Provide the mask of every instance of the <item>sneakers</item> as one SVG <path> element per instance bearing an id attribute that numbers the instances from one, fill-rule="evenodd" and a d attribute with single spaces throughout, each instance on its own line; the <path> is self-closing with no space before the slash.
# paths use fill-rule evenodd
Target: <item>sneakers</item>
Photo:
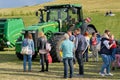
<path id="1" fill-rule="evenodd" d="M 99 73 L 103 78 L 105 75 L 105 74 L 100 72 Z"/>
<path id="2" fill-rule="evenodd" d="M 99 73 L 103 78 L 105 75 L 108 76 L 113 76 L 113 74 L 112 73 L 108 73 L 108 75 L 106 72 L 106 74 L 99 72 Z"/>
<path id="3" fill-rule="evenodd" d="M 113 76 L 113 74 L 111 73 L 106 74 L 108 73 L 104 74 L 107 76 Z"/>

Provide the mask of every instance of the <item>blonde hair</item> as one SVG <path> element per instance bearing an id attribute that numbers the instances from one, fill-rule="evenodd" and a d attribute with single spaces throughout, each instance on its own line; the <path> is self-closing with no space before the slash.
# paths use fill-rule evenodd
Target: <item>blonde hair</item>
<path id="1" fill-rule="evenodd" d="M 43 32 L 39 32 L 39 37 L 43 37 L 44 35 L 44 33 Z"/>
<path id="2" fill-rule="evenodd" d="M 46 37 L 43 32 L 39 32 L 39 37 L 43 37 L 46 38 Z"/>
<path id="3" fill-rule="evenodd" d="M 65 39 L 69 39 L 69 35 L 66 33 L 65 32 L 64 37 Z"/>

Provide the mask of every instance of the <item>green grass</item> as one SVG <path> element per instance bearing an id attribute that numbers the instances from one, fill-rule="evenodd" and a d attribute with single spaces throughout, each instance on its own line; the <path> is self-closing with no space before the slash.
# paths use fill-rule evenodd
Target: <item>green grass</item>
<path id="1" fill-rule="evenodd" d="M 102 35 L 105 29 L 110 29 L 111 33 L 115 35 L 115 38 L 120 39 L 120 11 L 119 4 L 120 0 L 63 0 L 56 0 L 52 3 L 47 3 L 40 5 L 29 7 L 18 8 L 6 9 L 0 9 L 0 18 L 17 17 L 19 17 L 23 18 L 24 22 L 26 27 L 37 23 L 39 20 L 40 19 L 32 14 L 27 16 L 27 13 L 33 13 L 44 5 L 59 4 L 78 3 L 82 5 L 83 6 L 84 18 L 89 17 L 93 18 L 92 19 L 91 23 L 93 23 L 96 27 L 98 31 L 99 31 Z M 34 62 L 33 60 L 32 71 L 33 72 L 23 72 L 22 61 L 17 59 L 16 54 L 15 56 L 15 51 L 0 51 L 0 80 L 65 80 L 61 77 L 63 77 L 63 64 L 61 63 L 54 63 L 50 64 L 49 68 L 49 72 L 41 73 L 37 72 L 40 70 L 39 59 L 38 57 Z M 69 80 L 102 80 L 107 79 L 118 80 L 120 79 L 119 74 L 120 70 L 116 70 L 111 72 L 115 75 L 113 77 L 107 76 L 109 77 L 101 77 L 98 73 L 102 64 L 101 60 L 101 58 L 99 62 L 91 62 L 85 63 L 85 73 L 84 77 L 75 77 L 72 79 Z M 116 14 L 116 15 L 112 17 L 108 16 L 104 16 L 105 12 L 111 10 Z M 76 65 L 74 73 L 76 75 L 78 72 L 78 65 Z"/>
<path id="2" fill-rule="evenodd" d="M 71 0 L 55 0 L 55 1 L 38 5 L 27 7 L 16 8 L 0 9 L 0 18 L 13 17 L 19 17 L 23 18 L 24 22 L 26 27 L 37 23 L 38 21 L 39 23 L 39 18 L 34 16 L 35 11 L 39 9 L 40 8 L 41 8 L 46 5 L 50 5 L 55 4 L 53 5 L 60 4 L 75 4 L 73 3 L 81 4 L 83 8 L 83 10 L 84 18 L 89 17 L 93 18 L 91 23 L 93 23 L 96 27 L 98 31 L 99 31 L 102 35 L 105 29 L 109 29 L 111 32 L 111 33 L 115 35 L 115 38 L 119 40 L 120 38 L 120 27 L 119 29 L 120 25 L 120 10 L 119 6 L 120 0 L 73 0 L 75 1 Z M 110 10 L 117 15 L 111 17 L 109 16 L 104 16 L 104 15 L 106 11 L 110 11 Z M 26 14 L 28 13 L 29 15 Z M 13 15 L 15 16 L 12 16 Z"/>
<path id="3" fill-rule="evenodd" d="M 63 77 L 63 66 L 62 62 L 60 63 L 54 63 L 50 64 L 49 68 L 49 72 L 45 72 L 43 73 L 38 72 L 40 69 L 39 61 L 39 57 L 35 58 L 37 59 L 33 61 L 32 66 L 32 72 L 23 72 L 23 68 L 22 66 L 23 62 L 20 60 L 18 60 L 16 56 L 14 51 L 1 51 L 0 54 L 0 80 L 64 80 Z M 95 62 L 89 61 L 91 62 L 86 62 L 84 66 L 85 66 L 85 75 L 82 77 L 77 77 L 73 76 L 75 77 L 72 79 L 67 79 L 70 80 L 103 80 L 107 79 L 118 80 L 120 79 L 119 74 L 120 70 L 118 69 L 114 71 L 110 71 L 115 75 L 112 77 L 110 76 L 102 77 L 98 74 L 100 70 L 100 68 L 102 64 L 101 57 L 99 62 Z M 76 65 L 76 67 L 74 69 L 74 75 L 76 75 L 78 72 L 78 65 Z"/>
<path id="4" fill-rule="evenodd" d="M 86 13 L 84 14 L 86 18 L 87 17 L 91 17 L 92 21 L 90 22 L 95 25 L 98 31 L 99 31 L 102 35 L 105 29 L 109 29 L 113 35 L 115 35 L 116 40 L 117 39 L 120 39 L 120 31 L 119 33 L 120 29 L 120 13 L 118 12 L 114 13 L 117 15 L 113 16 L 103 16 L 106 14 L 102 12 L 89 12 L 91 13 Z"/>
<path id="5" fill-rule="evenodd" d="M 109 29 L 114 36 L 115 34 L 115 38 L 119 40 L 120 38 L 120 27 L 119 29 L 120 25 L 120 13 L 119 12 L 115 12 L 116 15 L 114 16 L 104 16 L 105 13 L 103 12 L 94 12 L 90 11 L 92 12 L 87 13 L 89 12 L 84 12 L 84 18 L 89 17 L 91 17 L 92 20 L 91 23 L 94 24 L 97 29 L 100 33 L 100 34 L 104 34 L 103 33 L 105 29 Z M 23 20 L 25 24 L 26 27 L 31 25 L 36 24 L 39 22 L 39 18 L 33 15 L 31 16 L 4 16 L 5 18 L 10 17 L 19 17 L 23 18 Z M 0 17 L 0 18 L 4 18 L 2 17 Z"/>

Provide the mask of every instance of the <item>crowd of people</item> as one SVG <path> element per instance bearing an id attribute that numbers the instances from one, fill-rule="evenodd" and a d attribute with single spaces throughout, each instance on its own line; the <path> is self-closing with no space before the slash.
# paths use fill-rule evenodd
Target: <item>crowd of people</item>
<path id="1" fill-rule="evenodd" d="M 112 70 L 115 70 L 116 65 L 120 67 L 120 44 L 114 39 L 114 35 L 111 34 L 109 30 L 105 30 L 103 35 L 98 38 L 98 34 L 95 32 L 94 31 L 90 37 L 90 34 L 87 32 L 86 32 L 83 34 L 81 34 L 81 32 L 80 28 L 78 28 L 73 31 L 68 30 L 67 33 L 64 34 L 64 39 L 61 43 L 60 48 L 60 52 L 61 50 L 63 54 L 62 58 L 63 58 L 64 72 L 64 78 L 72 78 L 74 74 L 74 65 L 78 62 L 79 69 L 78 74 L 78 76 L 83 76 L 84 74 L 84 62 L 89 62 L 89 50 L 91 50 L 92 54 L 93 61 L 99 61 L 99 55 L 102 59 L 103 63 L 101 67 L 101 69 L 99 73 L 102 76 L 107 76 L 105 75 L 113 76 L 113 75 L 110 71 L 110 66 L 112 66 Z M 40 62 L 41 68 L 40 72 L 48 71 L 48 67 L 49 65 L 47 55 L 48 54 L 50 50 L 46 49 L 46 43 L 48 42 L 46 37 L 43 32 L 40 32 L 39 34 L 38 43 L 38 47 L 40 58 Z M 34 49 L 34 43 L 32 37 L 33 36 L 29 33 L 27 33 L 26 35 L 25 33 L 25 38 L 22 43 L 22 47 L 26 46 L 27 45 L 29 46 L 29 50 L 30 50 L 27 55 L 25 53 L 23 56 L 23 69 L 26 73 L 26 63 L 28 58 L 28 71 L 31 71 L 32 61 L 32 55 L 33 55 L 35 50 Z M 70 67 L 70 74 L 68 77 L 68 67 Z M 100 50 L 97 49 L 99 43 L 102 44 L 98 47 L 100 47 Z M 46 68 L 44 68 L 44 61 L 46 64 Z"/>

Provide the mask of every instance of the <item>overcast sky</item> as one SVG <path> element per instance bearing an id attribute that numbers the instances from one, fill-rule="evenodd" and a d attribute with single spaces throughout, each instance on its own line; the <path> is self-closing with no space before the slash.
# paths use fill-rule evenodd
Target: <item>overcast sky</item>
<path id="1" fill-rule="evenodd" d="M 17 7 L 28 6 L 32 6 L 32 5 L 44 3 L 50 1 L 54 1 L 52 0 L 0 0 L 0 8 L 10 8 Z"/>

